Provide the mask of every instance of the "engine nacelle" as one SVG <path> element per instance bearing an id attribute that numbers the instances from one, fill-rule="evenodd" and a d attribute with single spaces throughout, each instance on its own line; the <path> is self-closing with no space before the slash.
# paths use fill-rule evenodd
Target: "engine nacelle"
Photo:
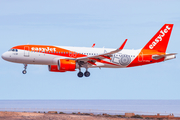
<path id="1" fill-rule="evenodd" d="M 59 59 L 57 65 L 58 63 L 57 67 L 58 65 L 58 70 L 61 71 L 75 71 L 76 67 L 77 69 L 76 62 L 75 60 L 61 59 Z"/>
<path id="2" fill-rule="evenodd" d="M 50 72 L 62 72 L 71 71 L 75 71 L 75 70 L 77 67 L 76 61 L 74 60 L 63 59 L 59 59 L 57 62 L 57 65 L 48 65 L 48 68 Z"/>
<path id="3" fill-rule="evenodd" d="M 56 65 L 48 65 L 48 70 L 51 72 L 65 72 L 67 71 L 59 70 L 58 71 L 58 66 Z"/>

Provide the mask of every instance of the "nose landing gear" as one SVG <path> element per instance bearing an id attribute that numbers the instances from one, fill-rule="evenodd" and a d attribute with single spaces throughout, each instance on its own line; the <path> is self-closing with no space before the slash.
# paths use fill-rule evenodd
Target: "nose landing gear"
<path id="1" fill-rule="evenodd" d="M 23 69 L 22 73 L 25 74 L 27 73 L 26 68 L 27 70 L 27 64 L 24 64 L 24 71 Z"/>

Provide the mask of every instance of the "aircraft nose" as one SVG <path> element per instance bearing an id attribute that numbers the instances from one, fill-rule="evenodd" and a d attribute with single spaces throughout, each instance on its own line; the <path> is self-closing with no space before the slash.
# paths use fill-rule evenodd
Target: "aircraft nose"
<path id="1" fill-rule="evenodd" d="M 2 59 L 6 60 L 7 59 L 7 55 L 6 52 L 1 55 Z"/>

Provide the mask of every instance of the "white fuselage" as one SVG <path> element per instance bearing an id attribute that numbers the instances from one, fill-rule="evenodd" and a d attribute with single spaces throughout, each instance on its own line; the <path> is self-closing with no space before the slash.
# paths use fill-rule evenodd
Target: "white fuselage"
<path id="1" fill-rule="evenodd" d="M 58 51 L 56 55 L 50 54 L 45 53 L 47 52 L 39 52 L 22 50 L 18 50 L 16 51 L 8 51 L 3 54 L 2 57 L 8 61 L 17 63 L 30 64 L 50 65 L 56 65 L 57 63 L 57 59 L 70 59 L 77 56 L 77 54 L 64 53 L 66 54 L 66 56 L 62 56 Z M 96 66 L 92 65 L 91 67 L 100 67 L 117 68 L 126 67 L 126 65 L 121 65 L 119 61 L 124 55 L 129 56 L 130 60 L 129 62 L 133 61 L 137 56 L 141 50 L 142 49 L 136 50 L 127 50 L 123 49 L 123 50 L 117 53 L 112 55 L 111 60 L 109 59 L 103 59 L 106 61 L 115 64 L 117 64 L 117 66 L 111 64 L 107 64 L 98 62 L 95 64 L 97 64 Z M 73 47 L 55 46 L 57 47 L 72 51 L 76 51 L 78 53 L 89 56 L 99 55 L 105 53 L 115 50 L 116 49 L 102 48 L 97 48 L 79 47 Z M 125 60 L 124 62 L 126 62 Z"/>

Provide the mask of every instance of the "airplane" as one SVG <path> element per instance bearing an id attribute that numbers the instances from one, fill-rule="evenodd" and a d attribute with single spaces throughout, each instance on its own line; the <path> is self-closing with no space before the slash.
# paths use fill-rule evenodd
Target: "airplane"
<path id="1" fill-rule="evenodd" d="M 13 47 L 8 51 L 2 54 L 2 58 L 7 61 L 16 63 L 20 63 L 24 64 L 24 70 L 22 71 L 23 75 L 27 73 L 26 69 L 28 64 L 33 64 L 48 65 L 48 70 L 51 72 L 59 72 L 76 71 L 76 69 L 79 69 L 77 76 L 81 78 L 82 76 L 89 77 L 90 75 L 89 68 L 123 68 L 139 66 L 151 64 L 160 62 L 176 58 L 176 53 L 166 53 L 167 46 L 170 38 L 171 32 L 174 24 L 165 24 L 152 38 L 144 47 L 140 49 L 134 50 L 123 49 L 127 41 L 127 38 L 120 47 L 116 49 L 104 48 L 95 48 L 95 44 L 91 47 L 71 47 L 63 46 L 41 45 L 20 45 Z M 81 68 L 85 68 L 87 70 L 83 73 L 81 70 Z"/>

